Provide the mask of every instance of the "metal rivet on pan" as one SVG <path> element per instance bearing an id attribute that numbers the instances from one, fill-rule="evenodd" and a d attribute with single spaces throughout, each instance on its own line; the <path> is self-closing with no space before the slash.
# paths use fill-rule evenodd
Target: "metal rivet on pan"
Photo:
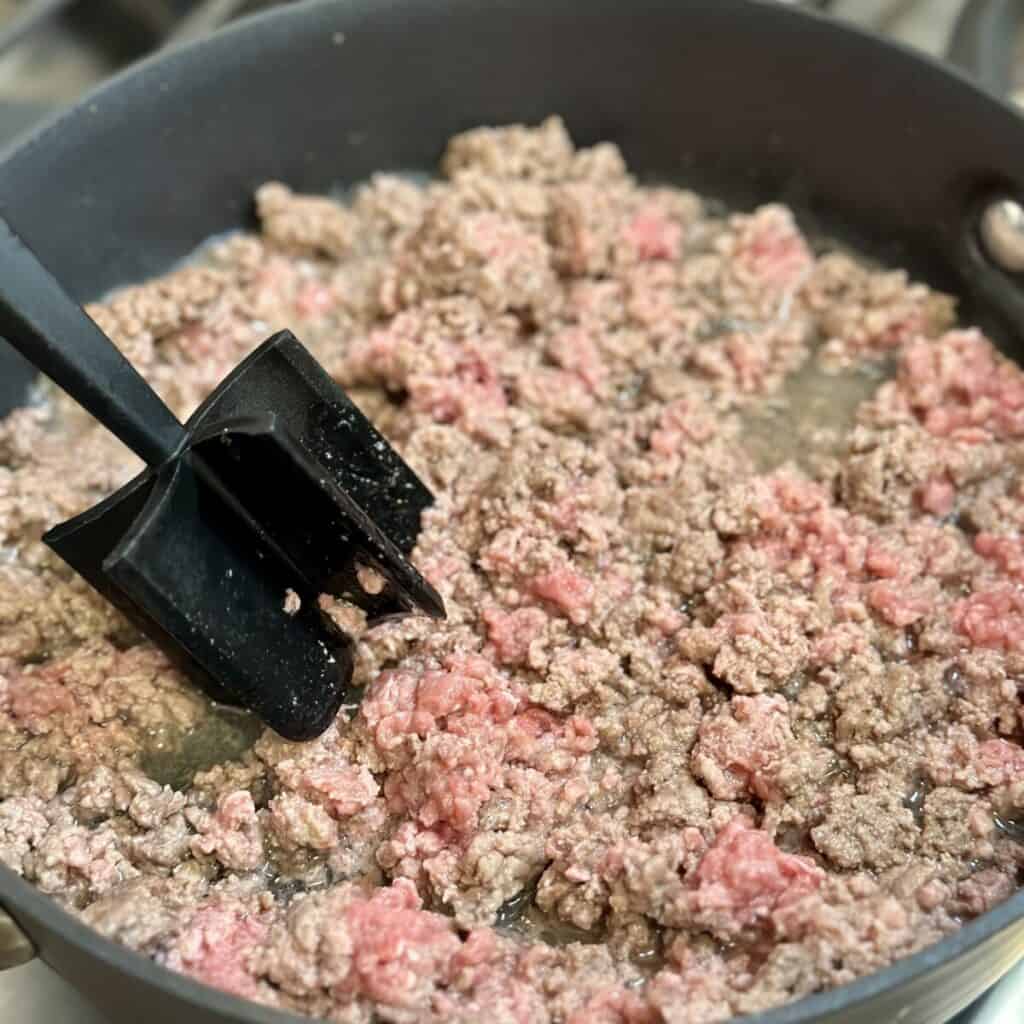
<path id="1" fill-rule="evenodd" d="M 22 965 L 34 959 L 36 952 L 34 946 L 22 930 L 6 912 L 0 909 L 0 971 Z"/>
<path id="2" fill-rule="evenodd" d="M 1005 271 L 1013 273 L 1024 272 L 1024 208 L 1015 200 L 1004 198 L 990 203 L 983 211 L 980 221 L 980 237 L 986 253 L 992 261 Z"/>

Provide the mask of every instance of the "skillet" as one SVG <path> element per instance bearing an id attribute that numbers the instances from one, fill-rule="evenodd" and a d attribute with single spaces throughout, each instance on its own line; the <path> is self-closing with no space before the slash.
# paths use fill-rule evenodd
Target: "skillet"
<path id="1" fill-rule="evenodd" d="M 1024 198 L 1024 120 L 950 68 L 837 23 L 762 0 L 383 0 L 313 0 L 260 15 L 201 43 L 152 59 L 113 80 L 0 160 L 0 210 L 80 302 L 164 271 L 211 234 L 252 225 L 251 191 L 266 179 L 279 179 L 300 190 L 320 191 L 357 181 L 378 170 L 432 168 L 450 134 L 481 124 L 539 120 L 551 112 L 562 113 L 578 143 L 615 140 L 640 176 L 688 185 L 741 207 L 776 198 L 796 207 L 806 232 L 835 237 L 958 296 L 963 319 L 980 324 L 1009 355 L 1024 359 L 1024 276 L 1001 271 L 980 241 L 979 221 L 993 199 Z M 0 963 L 6 935 L 27 938 L 43 958 L 115 1021 L 154 1024 L 283 1024 L 297 1019 L 203 987 L 99 937 L 5 869 L 0 869 L 0 904 L 18 929 L 0 927 Z M 1024 956 L 1023 891 L 945 940 L 872 976 L 751 1019 L 749 1024 L 941 1024 Z M 0 414 L 23 399 L 30 375 L 4 350 L 0 351 Z"/>

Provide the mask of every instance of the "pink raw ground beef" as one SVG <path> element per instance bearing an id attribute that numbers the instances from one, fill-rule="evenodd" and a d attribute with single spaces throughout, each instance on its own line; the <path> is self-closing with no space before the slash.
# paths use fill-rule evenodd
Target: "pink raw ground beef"
<path id="1" fill-rule="evenodd" d="M 207 701 L 38 542 L 44 529 L 109 493 L 136 469 L 131 456 L 62 399 L 16 412 L 0 425 L 0 859 L 101 932 L 209 985 L 274 1006 L 333 1020 L 518 1024 L 704 1024 L 778 1005 L 874 971 L 933 942 L 1013 893 L 1024 872 L 1024 375 L 975 330 L 954 330 L 950 299 L 839 251 L 818 255 L 782 205 L 727 216 L 688 191 L 638 186 L 613 145 L 576 150 L 557 118 L 538 126 L 474 130 L 451 141 L 440 180 L 425 186 L 379 174 L 345 205 L 268 183 L 256 195 L 262 233 L 215 244 L 193 266 L 119 293 L 90 311 L 182 416 L 271 330 L 292 326 L 436 492 L 414 558 L 444 596 L 450 616 L 441 626 L 415 618 L 370 630 L 342 604 L 324 608 L 359 637 L 357 673 L 366 695 L 317 740 L 296 746 Z"/>

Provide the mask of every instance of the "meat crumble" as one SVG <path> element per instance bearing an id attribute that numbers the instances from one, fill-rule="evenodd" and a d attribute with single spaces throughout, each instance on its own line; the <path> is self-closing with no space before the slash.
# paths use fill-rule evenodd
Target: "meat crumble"
<path id="1" fill-rule="evenodd" d="M 411 618 L 361 633 L 356 672 L 366 694 L 313 743 L 289 744 L 240 713 L 214 707 L 38 541 L 44 529 L 101 499 L 139 469 L 132 456 L 59 395 L 12 413 L 0 426 L 0 859 L 98 931 L 206 984 L 279 1008 L 342 1022 L 493 1021 L 497 1024 L 706 1024 L 765 1009 L 859 978 L 930 944 L 1014 893 L 1024 872 L 1024 374 L 977 331 L 955 326 L 952 300 L 896 272 L 811 244 L 780 204 L 734 214 L 679 188 L 638 186 L 614 145 L 575 148 L 557 118 L 538 126 L 474 130 L 451 140 L 437 182 L 379 174 L 342 202 L 267 183 L 255 196 L 262 231 L 215 242 L 192 264 L 89 309 L 182 418 L 271 331 L 292 327 L 436 493 L 413 559 L 446 600 L 447 622 Z"/>

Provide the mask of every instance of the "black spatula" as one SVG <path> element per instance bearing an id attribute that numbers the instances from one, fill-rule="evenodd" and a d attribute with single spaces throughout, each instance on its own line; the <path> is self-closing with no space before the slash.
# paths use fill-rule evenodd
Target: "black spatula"
<path id="1" fill-rule="evenodd" d="M 0 220 L 0 334 L 145 461 L 148 468 L 107 500 L 45 534 L 44 541 L 174 658 L 213 699 L 252 710 L 283 737 L 300 741 L 321 734 L 352 693 L 353 640 L 319 609 L 320 594 L 342 597 L 365 611 L 369 625 L 418 609 L 435 618 L 444 617 L 443 601 L 408 560 L 430 492 L 290 332 L 274 334 L 236 368 L 183 427 L 130 363 L 61 287 L 6 223 Z M 366 591 L 358 579 L 361 566 L 376 570 L 387 581 L 378 594 Z M 288 590 L 299 596 L 300 608 L 285 604 Z"/>

